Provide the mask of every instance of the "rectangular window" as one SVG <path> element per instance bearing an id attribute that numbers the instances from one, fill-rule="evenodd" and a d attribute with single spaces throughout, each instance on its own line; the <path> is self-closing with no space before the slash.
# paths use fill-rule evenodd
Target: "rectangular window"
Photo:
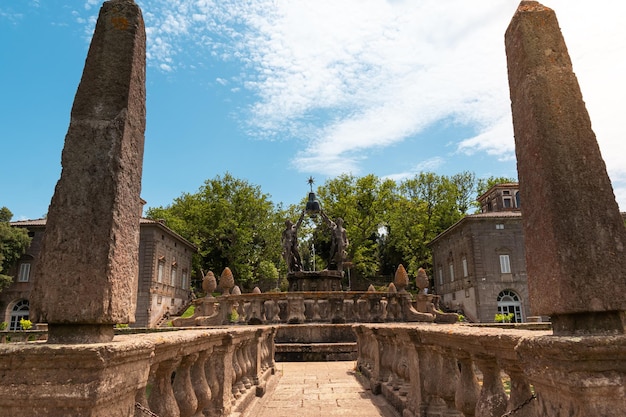
<path id="1" fill-rule="evenodd" d="M 496 224 L 495 227 L 498 230 L 503 230 L 504 228 L 504 224 Z"/>
<path id="2" fill-rule="evenodd" d="M 163 262 L 159 262 L 158 267 L 157 278 L 157 282 L 161 283 L 163 282 L 164 264 Z"/>
<path id="3" fill-rule="evenodd" d="M 465 257 L 462 259 L 463 275 L 464 277 L 468 277 L 468 269 L 467 260 Z"/>
<path id="4" fill-rule="evenodd" d="M 439 285 L 442 286 L 443 286 L 443 274 L 442 269 L 440 266 L 438 269 L 438 273 Z"/>
<path id="5" fill-rule="evenodd" d="M 177 271 L 176 267 L 172 266 L 171 269 L 171 285 L 176 287 Z"/>
<path id="6" fill-rule="evenodd" d="M 183 271 L 182 276 L 181 288 L 183 289 L 187 289 L 187 271 Z"/>
<path id="7" fill-rule="evenodd" d="M 499 257 L 500 259 L 500 263 L 501 273 L 511 273 L 510 260 L 509 255 L 500 255 Z"/>
<path id="8" fill-rule="evenodd" d="M 511 198 L 505 198 L 503 199 L 504 207 L 507 208 L 511 208 L 512 206 L 512 202 Z"/>
<path id="9" fill-rule="evenodd" d="M 20 265 L 20 266 L 18 278 L 18 282 L 27 282 L 29 281 L 30 269 L 30 263 L 24 263 Z"/>
<path id="10" fill-rule="evenodd" d="M 450 277 L 450 281 L 453 282 L 455 278 L 454 273 L 454 267 L 452 263 L 449 264 Z"/>

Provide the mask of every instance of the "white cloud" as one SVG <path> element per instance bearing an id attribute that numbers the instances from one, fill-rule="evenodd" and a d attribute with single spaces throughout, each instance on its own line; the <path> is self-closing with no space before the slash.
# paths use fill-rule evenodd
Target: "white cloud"
<path id="1" fill-rule="evenodd" d="M 405 172 L 388 175 L 384 176 L 384 179 L 390 179 L 396 181 L 400 181 L 409 178 L 413 177 L 421 172 L 434 172 L 445 163 L 445 159 L 437 156 L 428 159 L 420 162 L 414 168 L 409 171 Z"/>
<path id="2" fill-rule="evenodd" d="M 243 65 L 237 78 L 213 77 L 220 84 L 227 82 L 234 93 L 243 88 L 255 93 L 257 99 L 241 117 L 251 124 L 249 130 L 262 137 L 299 138 L 305 141 L 304 150 L 293 158 L 292 165 L 309 172 L 331 175 L 343 172 L 358 173 L 372 151 L 416 137 L 441 119 L 468 126 L 477 134 L 469 138 L 451 138 L 458 153 L 487 155 L 500 160 L 514 160 L 514 152 L 504 42 L 504 33 L 520 1 L 484 0 L 477 3 L 460 0 L 387 1 L 383 0 L 302 0 L 297 2 L 266 0 L 143 0 L 138 2 L 144 11 L 148 37 L 149 64 L 166 72 L 190 66 L 182 62 L 191 53 L 198 59 L 231 61 Z M 556 10 L 604 157 L 619 199 L 626 202 L 626 139 L 626 125 L 621 123 L 626 93 L 626 28 L 622 21 L 626 13 L 626 3 L 609 0 L 597 0 L 592 7 L 584 0 L 545 0 L 543 4 Z M 97 4 L 95 0 L 87 0 L 86 7 Z"/>
<path id="3" fill-rule="evenodd" d="M 93 7 L 98 6 L 99 2 L 98 0 L 87 0 L 84 5 L 85 10 L 89 10 Z"/>

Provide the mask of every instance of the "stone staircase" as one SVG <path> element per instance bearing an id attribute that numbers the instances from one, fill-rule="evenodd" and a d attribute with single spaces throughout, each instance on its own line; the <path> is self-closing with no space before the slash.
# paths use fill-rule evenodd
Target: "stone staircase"
<path id="1" fill-rule="evenodd" d="M 329 324 L 314 323 L 310 324 L 293 324 L 283 325 L 278 328 L 275 340 L 275 362 L 292 362 L 341 361 L 357 360 L 357 349 L 356 336 L 352 330 L 352 324 Z"/>

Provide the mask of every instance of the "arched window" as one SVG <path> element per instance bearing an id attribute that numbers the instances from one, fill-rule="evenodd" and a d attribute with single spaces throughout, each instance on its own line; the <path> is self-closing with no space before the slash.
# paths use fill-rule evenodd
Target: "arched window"
<path id="1" fill-rule="evenodd" d="M 29 304 L 28 300 L 21 299 L 13 307 L 11 313 L 9 330 L 21 330 L 20 321 L 22 319 L 29 320 Z"/>
<path id="2" fill-rule="evenodd" d="M 513 317 L 512 322 L 517 323 L 523 322 L 522 310 L 521 305 L 521 301 L 518 295 L 514 291 L 510 290 L 502 290 L 497 297 L 498 311 L 499 314 L 508 314 L 512 313 Z"/>

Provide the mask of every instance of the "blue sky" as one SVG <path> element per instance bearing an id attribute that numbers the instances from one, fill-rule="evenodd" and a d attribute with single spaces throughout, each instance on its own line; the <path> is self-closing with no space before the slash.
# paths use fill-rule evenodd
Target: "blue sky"
<path id="1" fill-rule="evenodd" d="M 205 180 L 227 172 L 261 187 L 275 203 L 294 204 L 307 195 L 309 175 L 319 184 L 341 173 L 374 174 L 399 180 L 425 170 L 450 175 L 469 169 L 479 177 L 516 175 L 516 168 L 503 36 L 519 2 L 515 0 L 299 0 L 137 0 L 143 11 L 147 34 L 147 119 L 142 192 L 148 207 L 167 205 L 184 192 L 196 192 Z M 0 7 L 0 140 L 3 158 L 0 164 L 0 204 L 14 212 L 14 220 L 44 216 L 61 171 L 60 159 L 70 111 L 101 2 L 93 0 L 2 0 Z M 610 0 L 596 0 L 592 7 L 584 0 L 546 0 L 544 4 L 556 10 L 621 210 L 626 211 L 626 104 L 626 3 Z"/>

